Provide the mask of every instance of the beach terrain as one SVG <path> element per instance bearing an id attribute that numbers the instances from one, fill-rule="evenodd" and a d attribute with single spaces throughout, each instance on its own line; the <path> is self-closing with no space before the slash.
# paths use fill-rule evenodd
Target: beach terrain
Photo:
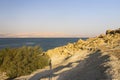
<path id="1" fill-rule="evenodd" d="M 32 80 L 120 80 L 120 29 L 115 29 L 117 30 L 107 30 L 105 34 L 102 34 L 96 37 L 87 39 L 88 40 L 81 40 L 81 39 L 76 42 L 72 43 L 70 43 L 67 45 L 48 50 L 45 54 L 49 56 L 50 57 L 52 66 L 51 67 L 49 66 L 43 69 L 38 70 L 27 76 L 23 76 L 15 79 L 16 80 L 25 80 L 23 79 Z"/>

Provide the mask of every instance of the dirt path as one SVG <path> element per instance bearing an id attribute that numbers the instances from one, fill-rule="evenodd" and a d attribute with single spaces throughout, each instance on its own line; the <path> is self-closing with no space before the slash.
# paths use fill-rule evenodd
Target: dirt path
<path id="1" fill-rule="evenodd" d="M 64 64 L 55 68 L 51 70 L 46 70 L 42 72 L 38 73 L 30 78 L 29 80 L 101 80 L 106 79 L 106 76 L 105 71 L 107 68 L 108 67 L 104 67 L 103 64 L 104 62 L 108 61 L 109 57 L 110 56 L 105 55 L 101 55 L 103 54 L 99 52 L 94 52 L 96 53 L 89 54 L 88 57 L 85 57 L 88 55 L 83 54 L 79 55 L 79 56 L 77 55 L 76 55 L 70 59 L 68 61 L 64 62 Z M 81 55 L 82 55 L 84 56 L 82 58 Z"/>
<path id="2" fill-rule="evenodd" d="M 103 65 L 104 61 L 105 63 L 109 57 L 105 55 L 106 56 L 101 56 L 101 53 L 97 52 L 95 53 L 94 53 L 90 55 L 89 56 L 88 58 L 80 62 L 79 65 L 78 65 L 74 68 L 68 71 L 66 71 L 61 74 L 60 75 L 58 79 L 56 80 L 74 80 L 72 79 L 79 80 L 101 80 L 105 79 L 106 80 L 106 74 L 104 72 L 107 68 L 108 67 L 103 67 L 102 63 Z M 85 61 L 84 63 L 82 62 Z"/>

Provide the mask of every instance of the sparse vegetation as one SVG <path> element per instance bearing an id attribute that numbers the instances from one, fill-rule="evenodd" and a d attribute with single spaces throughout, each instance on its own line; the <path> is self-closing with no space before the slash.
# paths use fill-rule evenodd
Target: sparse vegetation
<path id="1" fill-rule="evenodd" d="M 6 72 L 7 76 L 11 77 L 9 78 L 14 78 L 20 76 L 29 74 L 37 69 L 43 68 L 44 67 L 48 65 L 48 56 L 42 54 L 43 52 L 41 48 L 37 46 L 33 47 L 29 47 L 23 46 L 24 47 L 16 48 L 11 48 L 13 49 L 8 48 L 1 50 L 0 51 L 0 69 L 2 72 Z"/>

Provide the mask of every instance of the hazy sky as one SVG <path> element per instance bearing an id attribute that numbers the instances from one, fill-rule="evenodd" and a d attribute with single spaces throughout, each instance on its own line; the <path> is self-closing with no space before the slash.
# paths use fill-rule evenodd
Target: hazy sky
<path id="1" fill-rule="evenodd" d="M 75 36 L 73 37 L 80 36 L 94 36 L 103 33 L 108 29 L 116 29 L 120 27 L 120 0 L 0 0 L 0 37 L 32 37 L 61 37 L 68 36 L 68 37 Z"/>

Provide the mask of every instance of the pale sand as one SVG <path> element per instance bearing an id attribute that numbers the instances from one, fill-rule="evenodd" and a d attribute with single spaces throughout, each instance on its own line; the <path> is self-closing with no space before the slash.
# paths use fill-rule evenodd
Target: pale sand
<path id="1" fill-rule="evenodd" d="M 106 79 L 107 76 L 106 75 L 104 72 L 107 68 L 108 67 L 104 67 L 103 64 L 104 62 L 108 61 L 109 56 L 105 55 L 101 55 L 103 54 L 99 52 L 91 53 L 86 52 L 88 51 L 82 51 L 84 52 L 76 53 L 70 58 L 64 61 L 60 64 L 52 67 L 54 68 L 51 70 L 50 71 L 48 66 L 46 69 L 39 70 L 41 71 L 36 71 L 36 72 L 29 76 L 25 76 L 19 79 L 20 80 L 26 80 L 24 79 L 29 80 L 99 80 L 97 79 L 101 80 Z"/>

